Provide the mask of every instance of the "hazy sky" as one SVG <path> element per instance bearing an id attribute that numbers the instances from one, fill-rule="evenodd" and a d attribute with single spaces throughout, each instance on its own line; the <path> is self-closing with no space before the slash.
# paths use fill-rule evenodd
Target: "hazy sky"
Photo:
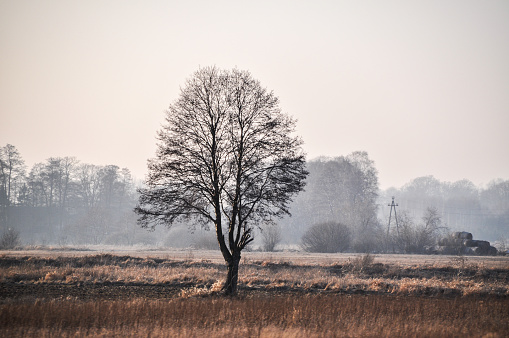
<path id="1" fill-rule="evenodd" d="M 156 133 L 164 119 L 164 110 L 179 96 L 179 89 L 193 72 L 204 65 L 249 70 L 255 78 L 279 97 L 283 109 L 298 119 L 297 132 L 303 137 L 308 158 L 345 155 L 356 150 L 365 150 L 376 163 L 382 188 L 400 186 L 418 176 L 433 175 L 444 182 L 467 178 L 479 185 L 496 178 L 509 179 L 509 1 L 448 1 L 168 1 L 86 0 L 40 1 L 0 0 L 0 147 L 10 143 L 17 147 L 29 167 L 52 156 L 75 156 L 84 163 L 111 164 L 129 168 L 136 177 L 143 178 L 146 172 L 146 160 L 155 154 Z"/>

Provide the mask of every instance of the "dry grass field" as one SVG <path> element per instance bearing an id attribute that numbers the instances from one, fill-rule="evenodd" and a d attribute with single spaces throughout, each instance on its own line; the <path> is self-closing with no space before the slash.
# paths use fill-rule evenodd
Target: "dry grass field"
<path id="1" fill-rule="evenodd" d="M 112 251 L 36 250 L 5 252 L 0 256 L 0 337 L 121 336 L 141 337 L 156 336 L 216 336 L 235 335 L 251 337 L 380 336 L 470 336 L 506 337 L 509 331 L 509 257 L 483 257 L 323 254 L 246 252 L 241 263 L 239 281 L 239 296 L 223 297 L 219 291 L 227 270 L 218 251 L 143 251 L 121 250 Z"/>

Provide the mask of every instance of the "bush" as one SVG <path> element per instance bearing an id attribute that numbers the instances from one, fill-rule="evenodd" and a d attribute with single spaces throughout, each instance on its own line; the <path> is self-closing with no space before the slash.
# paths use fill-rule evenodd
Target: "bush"
<path id="1" fill-rule="evenodd" d="M 421 224 L 416 224 L 407 212 L 404 211 L 399 213 L 399 230 L 397 234 L 393 234 L 393 240 L 400 252 L 408 253 L 421 254 L 429 253 L 431 248 L 435 247 L 437 243 L 440 245 L 439 240 L 440 236 L 446 231 L 446 227 L 442 226 L 441 218 L 436 208 L 430 207 L 425 212 Z M 461 249 L 464 240 L 472 239 L 472 234 L 466 232 L 462 233 L 458 232 L 451 236 L 450 241 L 458 243 Z"/>
<path id="2" fill-rule="evenodd" d="M 304 250 L 310 252 L 333 253 L 346 251 L 350 244 L 350 232 L 347 226 L 341 223 L 329 222 L 324 223 L 320 223 L 312 226 L 303 236 L 301 240 L 301 245 Z"/>
<path id="3" fill-rule="evenodd" d="M 0 239 L 0 249 L 6 250 L 13 249 L 18 246 L 20 245 L 19 234 L 19 232 L 13 229 L 10 228 L 6 231 L 5 231 Z"/>

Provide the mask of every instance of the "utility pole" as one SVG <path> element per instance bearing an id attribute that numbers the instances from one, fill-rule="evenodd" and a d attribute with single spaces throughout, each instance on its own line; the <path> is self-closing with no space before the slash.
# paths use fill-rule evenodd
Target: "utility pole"
<path id="1" fill-rule="evenodd" d="M 399 228 L 396 211 L 396 206 L 398 206 L 398 204 L 395 204 L 395 200 L 394 202 L 395 197 L 393 195 L 392 199 L 392 203 L 387 205 L 391 207 L 390 212 L 388 226 L 387 233 L 387 237 L 389 234 L 391 222 L 392 210 L 394 209 L 395 218 L 396 224 L 396 228 L 398 236 L 399 236 Z"/>

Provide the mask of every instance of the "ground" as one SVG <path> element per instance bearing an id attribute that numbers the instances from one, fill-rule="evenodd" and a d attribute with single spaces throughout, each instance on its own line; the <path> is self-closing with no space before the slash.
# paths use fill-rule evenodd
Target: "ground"
<path id="1" fill-rule="evenodd" d="M 359 336 L 456 335 L 461 334 L 502 336 L 509 331 L 509 264 L 509 257 L 473 257 L 410 255 L 320 254 L 294 252 L 245 252 L 241 261 L 239 281 L 239 294 L 234 298 L 222 296 L 220 290 L 226 274 L 226 267 L 219 251 L 185 250 L 148 250 L 103 247 L 84 250 L 66 248 L 1 252 L 0 257 L 0 336 L 102 336 L 118 335 L 143 336 L 221 336 L 233 334 L 244 336 Z"/>

